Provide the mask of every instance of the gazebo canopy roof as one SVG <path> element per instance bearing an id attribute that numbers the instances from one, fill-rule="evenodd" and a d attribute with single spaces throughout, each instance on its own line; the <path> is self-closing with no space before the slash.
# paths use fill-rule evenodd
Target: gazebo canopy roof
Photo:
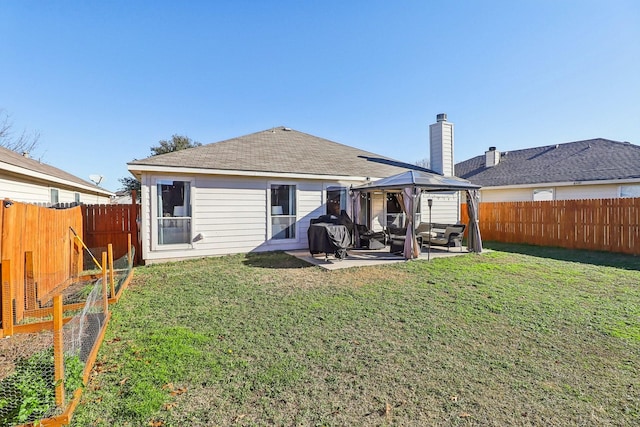
<path id="1" fill-rule="evenodd" d="M 479 189 L 481 187 L 461 178 L 455 177 L 447 177 L 437 174 L 424 171 L 410 170 L 402 173 L 384 178 L 376 181 L 353 187 L 353 190 L 359 191 L 380 190 L 400 190 L 404 188 L 411 187 L 419 188 L 423 191 L 433 192 L 442 191 L 457 191 Z"/>

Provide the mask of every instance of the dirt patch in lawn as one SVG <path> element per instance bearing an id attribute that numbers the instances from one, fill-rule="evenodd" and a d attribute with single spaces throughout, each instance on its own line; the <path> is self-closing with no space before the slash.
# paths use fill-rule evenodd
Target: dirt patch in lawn
<path id="1" fill-rule="evenodd" d="M 0 339 L 0 381 L 14 372 L 16 363 L 20 359 L 29 357 L 35 353 L 53 346 L 53 334 L 49 330 L 37 333 L 27 334 L 22 333 Z"/>

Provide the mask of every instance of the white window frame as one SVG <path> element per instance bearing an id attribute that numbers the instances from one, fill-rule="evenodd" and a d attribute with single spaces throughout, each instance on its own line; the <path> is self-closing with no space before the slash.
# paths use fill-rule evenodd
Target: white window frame
<path id="1" fill-rule="evenodd" d="M 384 215 L 385 221 L 384 228 L 390 228 L 389 221 L 389 215 L 395 215 L 399 216 L 400 220 L 400 224 L 397 228 L 403 228 L 406 221 L 406 216 L 402 207 L 400 208 L 400 212 L 396 213 L 389 213 L 387 207 L 388 209 L 388 203 L 387 198 L 392 194 L 402 194 L 402 191 L 386 191 L 383 193 L 385 198 L 384 201 Z M 395 227 L 397 226 L 392 226 Z"/>
<path id="2" fill-rule="evenodd" d="M 50 188 L 49 191 L 49 197 L 50 205 L 55 205 L 59 203 L 60 197 L 60 193 L 59 189 L 55 188 Z M 54 194 L 55 196 L 55 201 L 54 198 Z"/>
<path id="3" fill-rule="evenodd" d="M 343 185 L 325 185 L 322 198 L 323 200 L 324 211 L 323 214 L 328 214 L 328 192 L 332 191 L 340 191 L 340 196 L 341 202 L 340 211 L 345 210 L 350 217 L 351 215 L 351 210 L 350 201 L 349 188 Z M 344 197 L 344 207 L 342 201 Z"/>
<path id="4" fill-rule="evenodd" d="M 193 248 L 193 240 L 195 224 L 195 181 L 193 178 L 181 176 L 156 176 L 151 179 L 150 191 L 151 209 L 150 215 L 151 229 L 151 251 L 165 251 L 191 249 Z M 158 241 L 158 198 L 157 189 L 158 185 L 170 181 L 179 181 L 188 182 L 190 187 L 191 223 L 189 243 L 161 244 Z"/>
<path id="5" fill-rule="evenodd" d="M 299 223 L 300 219 L 299 214 L 300 209 L 299 202 L 299 194 L 300 190 L 298 182 L 286 181 L 268 181 L 266 188 L 267 203 L 266 210 L 266 242 L 271 245 L 278 245 L 289 244 L 300 241 L 300 236 Z M 295 187 L 295 215 L 293 216 L 295 219 L 295 226 L 294 230 L 295 236 L 294 238 L 280 239 L 273 239 L 272 226 L 271 195 L 272 185 L 286 185 Z"/>

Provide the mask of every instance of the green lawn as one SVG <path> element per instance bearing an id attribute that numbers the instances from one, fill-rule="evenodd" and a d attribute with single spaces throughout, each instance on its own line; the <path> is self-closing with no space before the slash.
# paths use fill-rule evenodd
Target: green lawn
<path id="1" fill-rule="evenodd" d="M 78 426 L 354 425 L 479 426 L 640 426 L 640 259 L 626 256 L 494 244 L 492 253 L 326 272 L 282 253 L 228 256 L 136 268 L 133 283 L 113 310 L 113 315 L 91 379 L 71 424 Z"/>

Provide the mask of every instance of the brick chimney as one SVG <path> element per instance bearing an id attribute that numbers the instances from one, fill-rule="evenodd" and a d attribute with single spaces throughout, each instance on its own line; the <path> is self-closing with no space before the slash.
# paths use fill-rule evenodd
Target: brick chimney
<path id="1" fill-rule="evenodd" d="M 496 150 L 496 147 L 489 147 L 488 151 L 485 152 L 485 165 L 487 168 L 495 166 L 499 163 L 501 154 L 500 153 L 500 152 Z"/>
<path id="2" fill-rule="evenodd" d="M 430 168 L 434 171 L 442 174 L 445 176 L 453 176 L 454 172 L 453 146 L 454 138 L 454 127 L 453 123 L 447 121 L 447 116 L 445 113 L 437 114 L 436 123 L 430 125 L 429 129 L 430 139 Z"/>

